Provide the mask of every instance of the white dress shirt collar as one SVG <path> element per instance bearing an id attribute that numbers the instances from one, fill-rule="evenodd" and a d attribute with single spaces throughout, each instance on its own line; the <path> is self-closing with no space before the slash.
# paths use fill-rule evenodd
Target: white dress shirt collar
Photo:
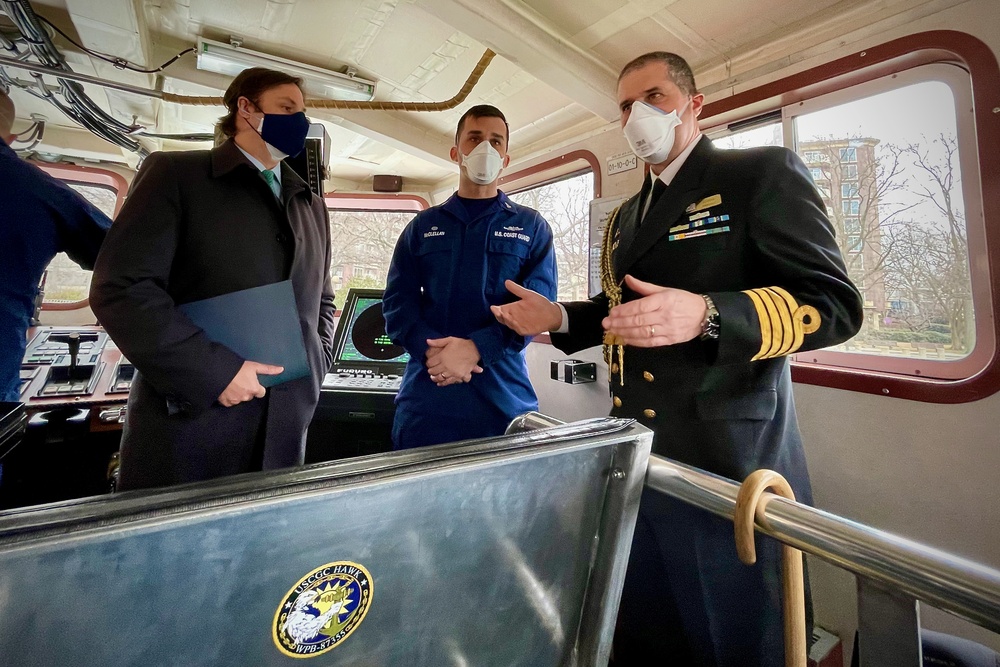
<path id="1" fill-rule="evenodd" d="M 683 165 L 687 158 L 701 139 L 703 135 L 699 132 L 690 142 L 686 148 L 672 161 L 663 170 L 658 177 L 668 187 Z M 638 219 L 642 220 L 648 211 L 651 203 L 651 197 L 646 197 L 643 207 L 642 216 Z"/>

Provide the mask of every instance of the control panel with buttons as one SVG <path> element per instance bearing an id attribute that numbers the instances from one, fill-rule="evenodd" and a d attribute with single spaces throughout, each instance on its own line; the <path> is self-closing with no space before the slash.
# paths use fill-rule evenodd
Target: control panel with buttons
<path id="1" fill-rule="evenodd" d="M 397 393 L 400 387 L 402 378 L 402 368 L 394 372 L 381 372 L 375 369 L 336 369 L 332 372 L 327 374 L 322 384 L 323 390 L 336 391 L 349 391 Z"/>

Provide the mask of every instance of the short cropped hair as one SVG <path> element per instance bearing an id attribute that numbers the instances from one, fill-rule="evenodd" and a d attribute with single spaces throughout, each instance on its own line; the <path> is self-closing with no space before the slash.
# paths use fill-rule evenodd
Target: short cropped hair
<path id="1" fill-rule="evenodd" d="M 680 56 L 670 52 L 657 51 L 644 54 L 634 59 L 624 66 L 619 75 L 618 80 L 619 84 L 625 75 L 653 63 L 660 62 L 667 66 L 669 79 L 686 95 L 691 96 L 698 94 L 693 73 L 687 62 Z"/>
<path id="2" fill-rule="evenodd" d="M 509 126 L 503 113 L 497 108 L 491 105 L 482 104 L 474 106 L 467 110 L 461 117 L 457 125 L 455 140 L 456 147 L 459 144 L 460 138 L 466 119 L 471 117 L 472 118 L 495 117 L 501 119 L 504 123 L 506 131 L 506 135 L 505 139 L 509 147 Z"/>
<path id="3" fill-rule="evenodd" d="M 236 135 L 236 122 L 238 110 L 238 101 L 239 97 L 245 97 L 259 107 L 258 102 L 261 95 L 266 91 L 279 86 L 289 84 L 295 84 L 301 91 L 303 82 L 301 78 L 279 71 L 260 67 L 255 67 L 244 70 L 234 78 L 223 96 L 223 102 L 229 112 L 220 118 L 217 126 L 219 131 L 228 138 Z"/>

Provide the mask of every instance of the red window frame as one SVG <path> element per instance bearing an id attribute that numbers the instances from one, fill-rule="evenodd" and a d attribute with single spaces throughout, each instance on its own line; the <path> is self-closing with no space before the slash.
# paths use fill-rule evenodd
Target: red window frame
<path id="1" fill-rule="evenodd" d="M 107 187 L 115 191 L 116 199 L 114 214 L 116 217 L 123 204 L 128 188 L 128 184 L 124 177 L 117 173 L 104 169 L 67 164 L 54 164 L 35 161 L 30 161 L 43 171 L 55 178 L 64 182 Z M 81 309 L 89 306 L 89 297 L 75 302 L 57 303 L 43 301 L 41 309 L 47 311 L 67 311 Z"/>
<path id="2" fill-rule="evenodd" d="M 797 382 L 933 403 L 963 403 L 981 399 L 1000 391 L 1000 366 L 996 346 L 1000 338 L 1000 154 L 995 150 L 1000 143 L 1000 125 L 997 121 L 996 96 L 1000 86 L 1000 68 L 991 49 L 979 39 L 961 32 L 944 30 L 918 33 L 865 49 L 822 65 L 706 105 L 701 118 L 703 126 L 717 125 L 749 117 L 926 64 L 945 62 L 960 65 L 969 73 L 971 80 L 985 231 L 985 246 L 969 247 L 970 261 L 984 256 L 993 268 L 989 283 L 972 284 L 977 304 L 988 305 L 991 312 L 976 313 L 976 341 L 993 341 L 993 345 L 962 378 L 953 380 L 936 379 L 905 375 L 908 360 L 898 359 L 899 373 L 874 371 L 858 368 L 823 366 L 821 356 L 835 353 L 819 351 L 815 353 L 816 364 L 792 363 L 792 378 Z"/>
<path id="3" fill-rule="evenodd" d="M 353 193 L 330 193 L 323 197 L 329 210 L 357 211 L 409 211 L 418 212 L 426 209 L 430 206 L 426 199 L 416 195 L 404 194 Z"/>

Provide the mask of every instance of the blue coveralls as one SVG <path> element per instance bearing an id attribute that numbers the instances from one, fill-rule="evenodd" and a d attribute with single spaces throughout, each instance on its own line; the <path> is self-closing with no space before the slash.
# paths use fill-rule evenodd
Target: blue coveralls
<path id="1" fill-rule="evenodd" d="M 0 139 L 0 181 L 4 188 L 3 204 L 0 208 L 0 401 L 19 401 L 19 371 L 26 345 L 26 336 L 43 272 L 57 252 L 65 252 L 84 269 L 92 269 L 111 220 L 68 186 L 21 159 L 4 141 Z"/>
<path id="2" fill-rule="evenodd" d="M 514 301 L 503 282 L 510 279 L 554 301 L 558 285 L 552 231 L 539 212 L 512 202 L 501 192 L 491 205 L 472 220 L 457 194 L 443 204 L 419 213 L 402 232 L 395 249 L 388 275 L 383 307 L 388 335 L 411 354 L 396 401 L 397 408 L 393 431 L 394 448 L 401 449 L 502 434 L 509 421 L 521 413 L 537 409 L 537 399 L 528 377 L 524 351 L 529 340 L 499 324 L 488 307 Z M 482 374 L 473 374 L 471 381 L 438 388 L 429 377 L 426 365 L 427 340 L 450 336 L 473 340 L 481 356 Z"/>

